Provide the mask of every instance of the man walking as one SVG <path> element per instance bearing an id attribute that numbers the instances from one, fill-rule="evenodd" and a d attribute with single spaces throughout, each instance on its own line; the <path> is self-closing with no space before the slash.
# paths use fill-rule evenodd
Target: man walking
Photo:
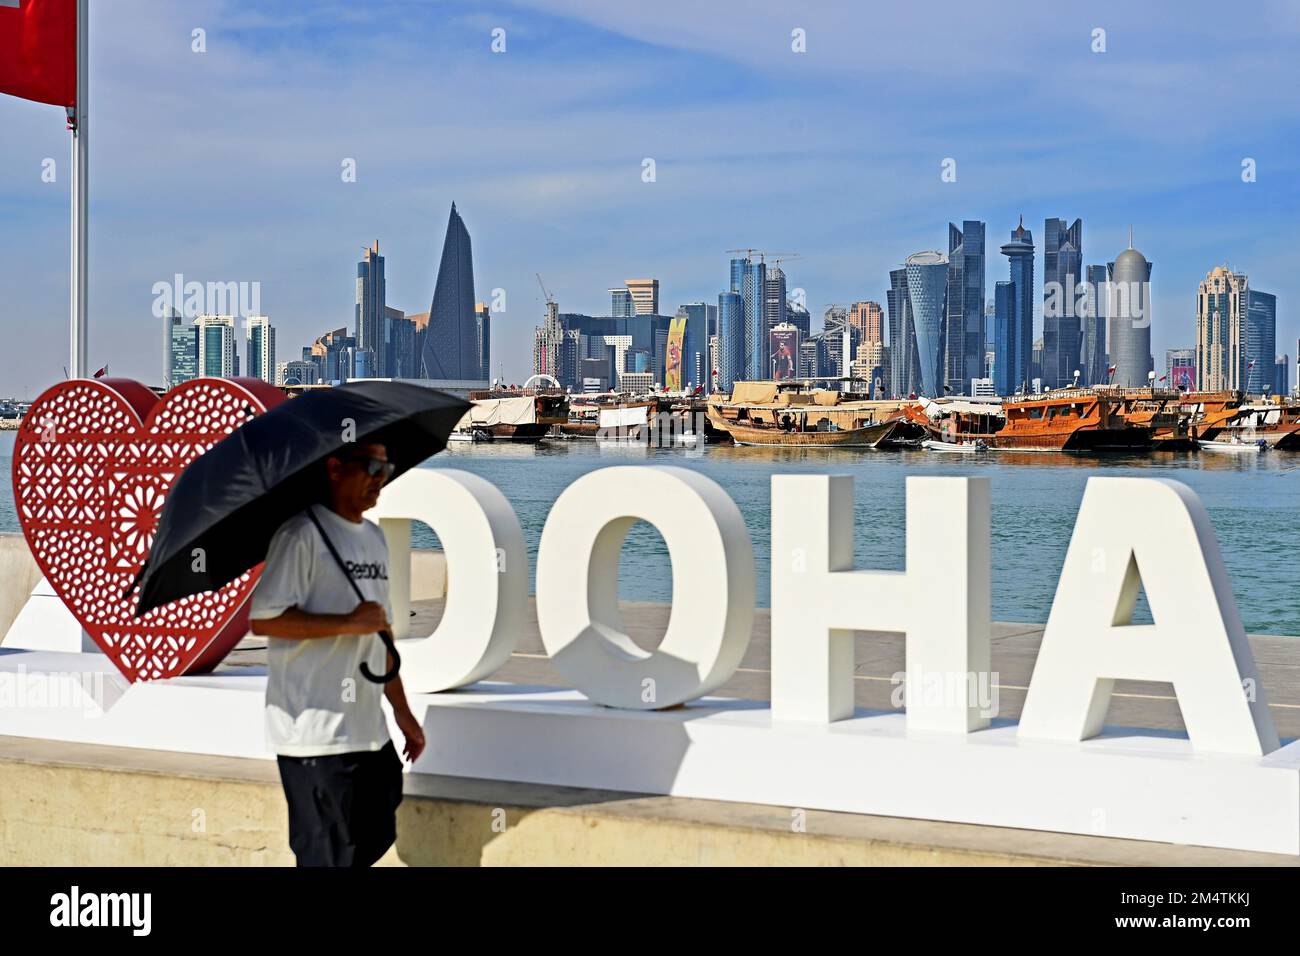
<path id="1" fill-rule="evenodd" d="M 387 673 L 392 663 L 378 632 L 389 628 L 388 551 L 381 528 L 362 517 L 377 501 L 381 487 L 394 470 L 383 444 L 367 444 L 326 462 L 328 489 L 325 503 L 312 505 L 280 526 L 269 547 L 264 569 L 251 601 L 251 632 L 268 637 L 267 739 L 276 754 L 288 807 L 290 843 L 299 866 L 371 866 L 395 841 L 396 809 L 402 798 L 402 767 L 389 734 L 380 701 L 381 686 L 405 739 L 404 754 L 413 763 L 426 744 L 421 727 L 409 708 L 400 677 L 382 685 L 367 680 L 359 670 L 364 662 L 373 674 Z M 360 602 L 331 551 L 331 544 L 366 600 Z"/>

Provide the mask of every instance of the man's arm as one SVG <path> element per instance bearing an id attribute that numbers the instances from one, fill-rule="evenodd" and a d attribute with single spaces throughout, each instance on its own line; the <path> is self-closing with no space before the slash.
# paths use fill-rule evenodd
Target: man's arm
<path id="1" fill-rule="evenodd" d="M 412 763 L 419 757 L 425 746 L 425 739 L 422 727 L 409 706 L 399 674 L 384 685 L 384 694 L 393 710 L 394 717 L 405 738 L 404 755 Z M 394 662 L 391 652 L 386 652 L 386 670 L 391 670 Z"/>
<path id="2" fill-rule="evenodd" d="M 404 712 L 410 712 L 400 673 L 384 685 L 384 694 L 396 714 L 400 714 Z M 386 651 L 386 671 L 390 671 L 393 666 L 393 657 L 391 652 Z"/>
<path id="3" fill-rule="evenodd" d="M 255 635 L 294 639 L 310 639 L 374 633 L 388 627 L 386 615 L 382 606 L 375 602 L 363 602 L 348 614 L 316 614 L 303 611 L 296 607 L 290 607 L 275 617 L 250 620 L 250 629 Z"/>

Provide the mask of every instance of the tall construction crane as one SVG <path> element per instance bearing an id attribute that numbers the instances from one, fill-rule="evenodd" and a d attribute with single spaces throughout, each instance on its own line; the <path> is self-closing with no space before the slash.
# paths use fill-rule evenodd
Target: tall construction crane
<path id="1" fill-rule="evenodd" d="M 793 259 L 801 258 L 800 253 L 773 252 L 769 252 L 753 248 L 726 249 L 726 254 L 732 254 L 743 253 L 747 259 L 757 255 L 762 262 L 769 258 L 776 262 Z"/>
<path id="2" fill-rule="evenodd" d="M 540 275 L 540 273 L 535 273 L 538 282 L 543 292 L 547 305 L 554 304 L 556 301 L 546 288 Z"/>

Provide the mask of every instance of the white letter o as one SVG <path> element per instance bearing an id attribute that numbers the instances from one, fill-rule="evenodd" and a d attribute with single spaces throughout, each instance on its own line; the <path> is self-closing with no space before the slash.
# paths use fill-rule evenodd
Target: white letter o
<path id="1" fill-rule="evenodd" d="M 754 613 L 756 585 L 752 543 L 738 507 L 717 483 L 685 468 L 656 466 L 621 466 L 592 471 L 569 486 L 552 507 L 540 540 L 536 578 L 536 603 L 541 638 L 556 669 L 590 699 L 612 707 L 641 710 L 662 709 L 702 696 L 726 682 L 740 663 L 749 641 Z M 651 523 L 665 539 L 672 565 L 673 600 L 667 631 L 658 650 L 642 651 L 626 634 L 618 609 L 618 567 L 625 534 L 638 519 Z"/>
<path id="2" fill-rule="evenodd" d="M 394 636 L 400 639 L 408 632 L 410 519 L 420 520 L 433 529 L 440 539 L 447 562 L 447 596 L 441 620 L 432 635 L 421 640 L 400 641 L 403 686 L 410 692 L 432 693 L 460 687 L 486 678 L 509 659 L 527 619 L 528 557 L 521 526 L 511 504 L 493 484 L 474 474 L 459 469 L 412 469 L 386 487 L 367 517 L 380 523 L 388 540 Z"/>

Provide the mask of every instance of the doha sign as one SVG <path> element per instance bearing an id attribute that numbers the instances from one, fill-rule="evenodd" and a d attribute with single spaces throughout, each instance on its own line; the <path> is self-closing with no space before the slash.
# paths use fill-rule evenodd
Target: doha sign
<path id="1" fill-rule="evenodd" d="M 989 703 L 999 675 L 991 669 L 991 490 L 988 478 L 908 477 L 903 572 L 854 567 L 853 481 L 845 475 L 791 474 L 771 477 L 770 702 L 713 697 L 739 669 L 754 630 L 758 597 L 754 541 L 736 504 L 716 481 L 679 466 L 616 466 L 582 475 L 555 500 L 541 532 L 535 563 L 536 620 L 548 660 L 573 690 L 493 683 L 528 625 L 532 565 L 520 522 L 507 497 L 486 479 L 454 468 L 413 469 L 386 487 L 371 514 L 389 543 L 394 635 L 401 642 L 403 681 L 432 744 L 411 771 L 1135 838 L 1300 854 L 1300 744 L 1280 745 L 1208 514 L 1186 485 L 1159 479 L 1093 477 L 1086 487 L 1019 721 L 1005 719 Z M 105 654 L 14 651 L 0 658 L 0 672 L 22 671 L 25 682 L 110 663 L 134 682 L 92 721 L 50 709 L 0 708 L 0 734 L 265 758 L 255 674 L 185 675 L 212 667 L 245 631 L 241 612 L 255 573 L 195 602 L 166 606 L 125 640 L 123 588 L 148 553 L 150 522 L 183 464 L 271 401 L 242 384 L 197 379 L 161 398 L 136 383 L 76 380 L 56 386 L 34 405 L 14 453 L 15 496 L 23 526 L 47 580 Z M 636 643 L 619 614 L 618 569 L 624 538 L 639 520 L 653 525 L 666 544 L 672 567 L 672 608 L 664 638 L 651 650 Z M 885 631 L 906 635 L 903 710 L 869 711 L 854 707 L 855 634 Z M 435 531 L 446 557 L 446 601 L 433 634 L 410 638 L 411 526 L 418 521 Z M 1187 736 L 1105 726 L 1116 679 L 1172 683 Z M 1155 623 L 1133 624 L 1133 611 L 1144 591 Z"/>
<path id="2" fill-rule="evenodd" d="M 530 564 L 519 520 L 504 494 L 481 477 L 454 469 L 412 470 L 386 489 L 372 514 L 389 536 L 393 567 L 405 567 L 412 520 L 436 530 L 447 557 L 447 600 L 437 630 L 403 649 L 405 687 L 427 702 L 425 726 L 458 742 L 433 755 L 417 771 L 963 822 L 1300 854 L 1300 744 L 1280 745 L 1208 515 L 1194 493 L 1181 483 L 1160 479 L 1092 478 L 1087 484 L 1020 719 L 1011 721 L 990 710 L 991 666 L 990 498 L 988 478 L 908 477 L 904 572 L 853 567 L 853 488 L 850 476 L 778 475 L 771 478 L 771 703 L 712 697 L 739 668 L 753 631 L 757 593 L 753 542 L 738 508 L 719 484 L 681 467 L 618 466 L 587 473 L 562 492 L 546 519 L 536 557 L 536 619 L 550 663 L 577 693 L 535 688 L 499 693 L 489 679 L 510 656 L 527 621 Z M 624 536 L 638 520 L 654 525 L 665 541 L 672 565 L 672 613 L 657 649 L 636 644 L 619 614 L 618 565 Z M 906 634 L 905 711 L 865 711 L 854 707 L 854 634 L 882 631 Z M 1172 682 L 1188 735 L 1105 726 L 1116 679 Z M 1155 624 L 1131 623 L 1140 592 L 1147 596 Z M 407 620 L 405 595 L 394 595 L 394 621 Z"/>
<path id="3" fill-rule="evenodd" d="M 591 472 L 572 483 L 553 505 L 540 538 L 536 572 L 537 618 L 543 642 L 556 669 L 590 699 L 613 708 L 652 711 L 685 703 L 715 691 L 733 675 L 748 645 L 755 615 L 756 577 L 752 542 L 739 510 L 720 485 L 694 471 L 672 466 L 619 466 Z M 1020 722 L 1020 736 L 1076 742 L 1099 734 L 1116 678 L 1173 682 L 1193 746 L 1201 752 L 1263 756 L 1279 746 L 1208 516 L 1192 491 L 1178 482 L 1158 479 L 1091 478 L 1085 493 Z M 895 631 L 907 634 L 907 681 L 917 689 L 939 676 L 973 687 L 990 670 L 990 510 L 987 478 L 907 478 L 906 572 L 860 570 L 852 568 L 852 480 L 849 476 L 779 475 L 772 478 L 771 573 L 772 719 L 830 723 L 853 717 L 852 657 L 836 651 L 851 631 Z M 453 469 L 412 471 L 387 488 L 370 516 L 382 522 L 421 520 L 437 532 L 448 557 L 448 598 L 442 622 L 417 654 L 404 654 L 403 682 L 410 691 L 441 692 L 482 680 L 512 652 L 525 611 L 530 567 L 518 520 L 502 492 L 480 477 Z M 626 632 L 617 611 L 617 568 L 623 537 L 636 521 L 648 521 L 663 535 L 672 562 L 673 614 L 658 650 L 641 652 Z M 965 734 L 988 726 L 991 718 L 973 691 L 940 701 L 918 696 L 907 703 L 907 723 L 911 729 Z M 1137 594 L 1144 587 L 1156 624 L 1131 624 Z"/>

